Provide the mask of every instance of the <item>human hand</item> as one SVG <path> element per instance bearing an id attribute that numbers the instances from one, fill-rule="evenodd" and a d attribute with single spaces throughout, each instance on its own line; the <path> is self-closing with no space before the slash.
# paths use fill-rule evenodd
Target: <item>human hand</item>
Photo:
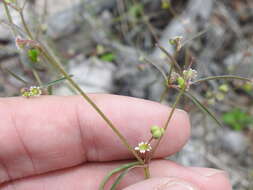
<path id="1" fill-rule="evenodd" d="M 108 172 L 133 158 L 130 152 L 122 144 L 118 138 L 91 106 L 78 96 L 70 97 L 43 96 L 29 99 L 19 98 L 0 98 L 0 190 L 97 190 L 100 183 Z M 143 169 L 132 170 L 122 181 L 118 189 L 133 190 L 141 189 L 150 190 L 188 190 L 230 190 L 231 186 L 224 172 L 217 170 L 204 168 L 184 167 L 170 161 L 161 159 L 179 151 L 186 142 L 190 133 L 190 126 L 187 114 L 183 111 L 176 110 L 163 139 L 155 155 L 156 160 L 151 161 L 150 167 L 151 179 L 143 181 Z M 132 146 L 136 146 L 139 142 L 147 140 L 150 136 L 150 126 L 155 125 L 163 126 L 169 113 L 169 108 L 160 104 L 144 100 L 120 96 L 102 95 L 89 95 L 118 128 Z"/>

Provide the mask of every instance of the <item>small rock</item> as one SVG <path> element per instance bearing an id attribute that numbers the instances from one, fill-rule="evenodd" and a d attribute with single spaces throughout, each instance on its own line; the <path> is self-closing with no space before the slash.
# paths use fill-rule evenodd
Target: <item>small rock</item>
<path id="1" fill-rule="evenodd" d="M 77 82 L 84 91 L 88 93 L 108 93 L 112 91 L 113 87 L 113 74 L 115 71 L 115 66 L 111 63 L 107 62 L 103 62 L 99 60 L 96 58 L 91 58 L 87 60 L 78 61 L 76 60 L 72 60 L 69 67 L 69 73 L 74 75 L 73 79 Z M 59 88 L 58 88 L 56 92 L 54 92 L 58 95 L 66 95 L 73 94 L 69 89 L 63 86 Z"/>
<path id="2" fill-rule="evenodd" d="M 244 153 L 247 149 L 248 147 L 248 143 L 246 137 L 240 132 L 234 131 L 224 130 L 224 132 L 220 138 L 221 138 L 222 146 L 226 151 L 231 152 L 235 155 L 239 155 Z"/>

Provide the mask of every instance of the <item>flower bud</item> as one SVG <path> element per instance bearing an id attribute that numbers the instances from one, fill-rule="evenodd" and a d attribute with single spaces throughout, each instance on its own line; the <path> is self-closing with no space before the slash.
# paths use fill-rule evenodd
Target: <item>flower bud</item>
<path id="1" fill-rule="evenodd" d="M 152 133 L 160 129 L 160 127 L 155 125 L 156 126 L 152 126 L 151 129 L 151 133 Z"/>
<path id="2" fill-rule="evenodd" d="M 39 61 L 39 59 L 40 51 L 37 49 L 35 48 L 31 48 L 33 49 L 29 49 L 27 53 L 28 56 L 31 61 L 35 63 Z"/>
<path id="3" fill-rule="evenodd" d="M 158 126 L 153 126 L 151 129 L 151 133 L 153 138 L 155 139 L 159 139 L 164 133 L 165 132 L 164 128 L 162 128 Z"/>
<path id="4" fill-rule="evenodd" d="M 223 85 L 219 86 L 219 90 L 222 92 L 227 93 L 229 90 L 229 86 L 226 84 L 221 84 Z"/>
<path id="5" fill-rule="evenodd" d="M 177 79 L 177 83 L 178 83 L 180 89 L 184 88 L 185 86 L 185 81 L 182 77 L 178 77 Z"/>

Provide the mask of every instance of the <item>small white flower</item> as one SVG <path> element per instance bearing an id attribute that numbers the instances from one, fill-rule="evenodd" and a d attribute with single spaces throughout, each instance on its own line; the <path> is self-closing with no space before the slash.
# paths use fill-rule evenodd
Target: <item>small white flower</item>
<path id="1" fill-rule="evenodd" d="M 181 76 L 177 73 L 176 72 L 172 72 L 171 75 L 170 81 L 171 83 L 175 82 L 178 78 L 179 77 Z"/>
<path id="2" fill-rule="evenodd" d="M 135 150 L 139 151 L 141 153 L 145 153 L 147 151 L 148 152 L 152 150 L 152 148 L 150 144 L 146 142 L 141 142 L 141 144 L 140 142 L 136 148 L 135 146 Z"/>
<path id="3" fill-rule="evenodd" d="M 30 96 L 40 96 L 42 93 L 41 88 L 38 86 L 32 86 L 29 88 Z"/>
<path id="4" fill-rule="evenodd" d="M 189 68 L 191 69 L 185 70 L 184 69 L 183 74 L 186 80 L 190 80 L 190 81 L 194 80 L 197 76 L 197 71 L 193 69 Z"/>

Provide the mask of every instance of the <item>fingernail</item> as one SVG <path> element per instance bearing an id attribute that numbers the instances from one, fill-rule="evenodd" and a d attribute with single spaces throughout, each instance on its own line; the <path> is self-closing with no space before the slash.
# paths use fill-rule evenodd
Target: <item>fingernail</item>
<path id="1" fill-rule="evenodd" d="M 224 174 L 225 176 L 226 173 L 224 171 L 218 170 L 213 169 L 213 171 L 209 171 L 209 172 L 202 174 L 206 177 L 211 177 L 218 174 Z"/>
<path id="2" fill-rule="evenodd" d="M 220 174 L 226 175 L 226 173 L 224 171 L 216 169 L 208 168 L 198 168 L 190 167 L 191 169 L 192 170 L 197 173 L 205 177 L 211 177 L 215 175 Z"/>
<path id="3" fill-rule="evenodd" d="M 178 181 L 172 181 L 168 183 L 167 182 L 166 187 L 164 186 L 165 187 L 160 189 L 162 190 L 197 190 L 197 188 L 193 187 L 191 184 Z"/>

